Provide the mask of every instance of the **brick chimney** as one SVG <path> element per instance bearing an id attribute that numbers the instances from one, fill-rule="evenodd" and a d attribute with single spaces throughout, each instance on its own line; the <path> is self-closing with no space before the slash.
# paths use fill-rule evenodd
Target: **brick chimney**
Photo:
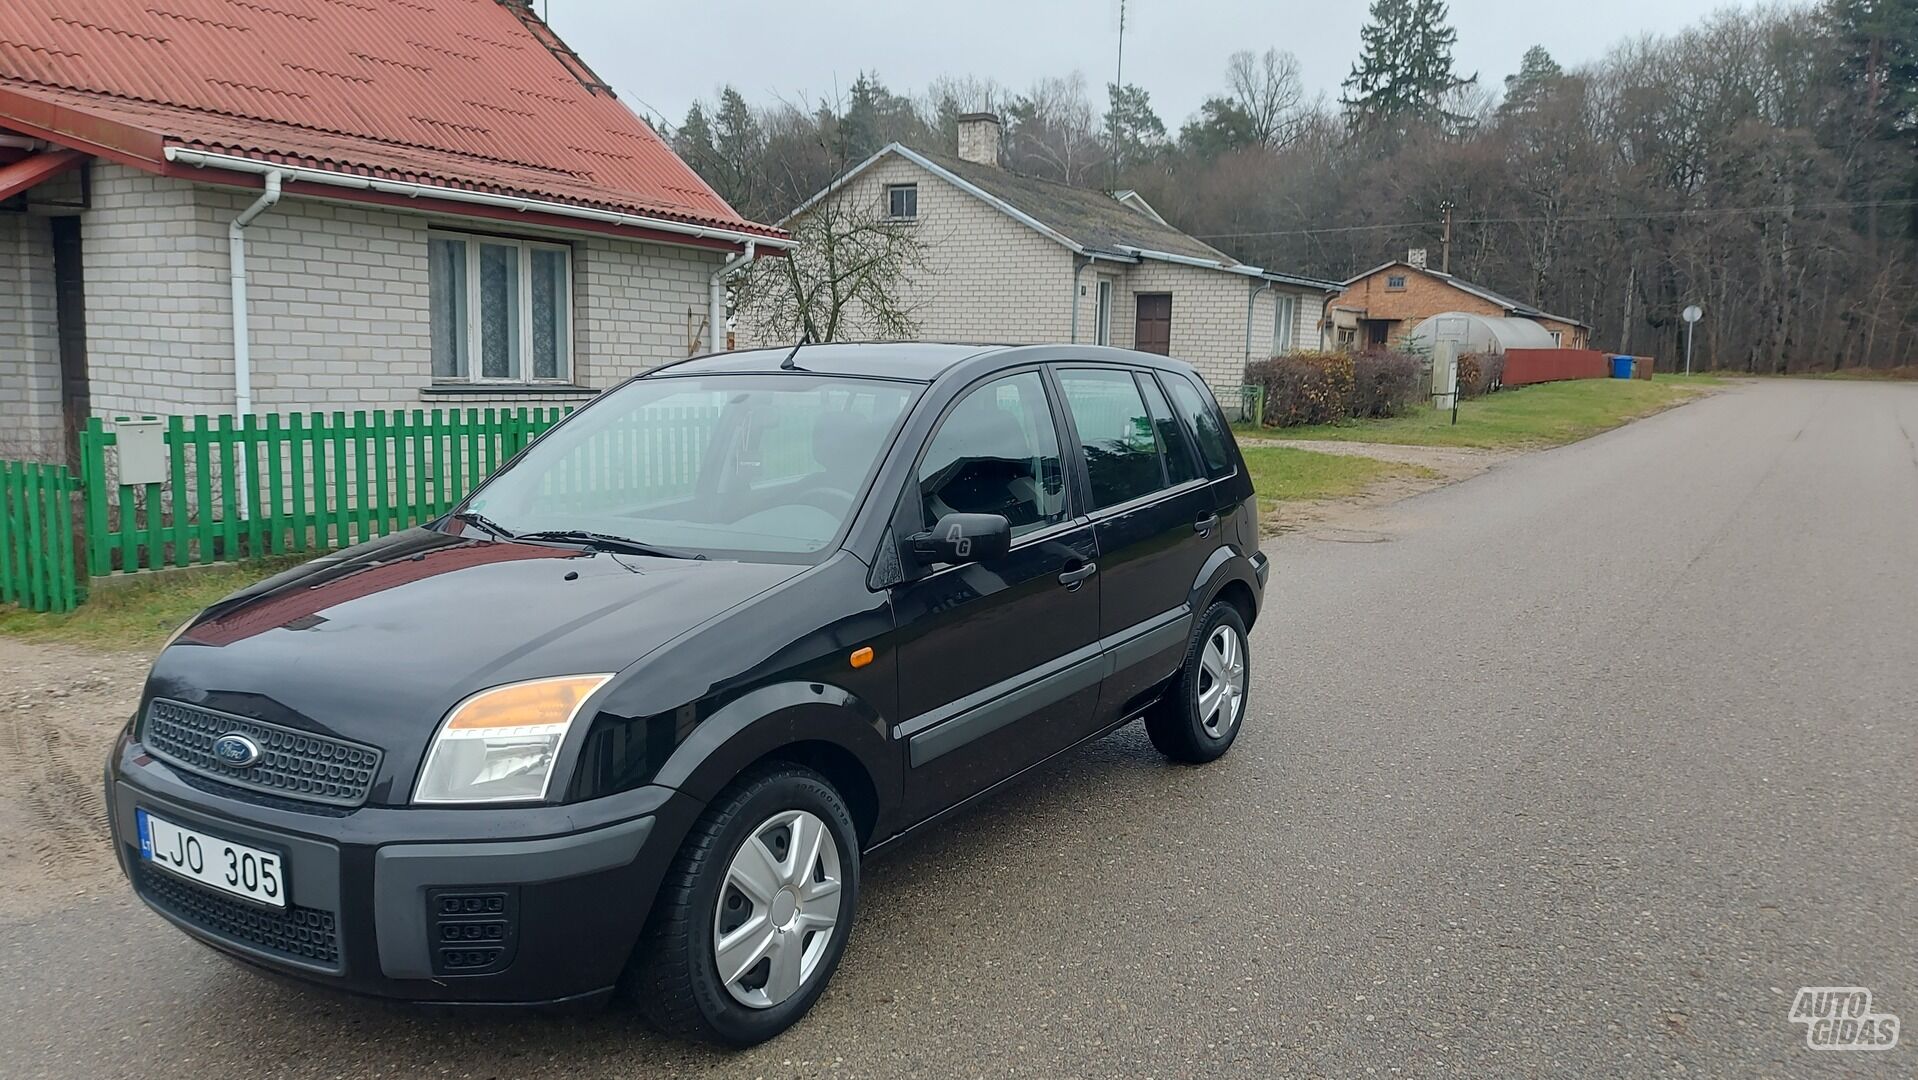
<path id="1" fill-rule="evenodd" d="M 992 167 L 999 167 L 1002 124 L 1000 117 L 993 113 L 981 112 L 961 115 L 958 119 L 958 156 L 965 161 Z"/>

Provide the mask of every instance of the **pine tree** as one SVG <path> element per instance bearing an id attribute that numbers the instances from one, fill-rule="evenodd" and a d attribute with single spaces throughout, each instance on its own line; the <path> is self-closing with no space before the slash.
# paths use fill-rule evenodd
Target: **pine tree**
<path id="1" fill-rule="evenodd" d="M 1106 126 L 1113 156 L 1120 166 L 1141 160 L 1165 145 L 1166 128 L 1151 106 L 1148 91 L 1135 84 L 1108 84 L 1109 103 Z"/>
<path id="2" fill-rule="evenodd" d="M 756 183 L 760 174 L 759 164 L 764 144 L 764 135 L 756 115 L 735 87 L 728 85 L 722 89 L 720 105 L 714 125 L 713 139 L 718 177 L 708 178 L 728 202 L 735 207 L 756 205 Z"/>
<path id="3" fill-rule="evenodd" d="M 1505 97 L 1498 110 L 1501 118 L 1532 113 L 1552 94 L 1564 77 L 1564 70 L 1541 45 L 1534 45 L 1524 53 L 1519 72 L 1504 79 Z"/>
<path id="4" fill-rule="evenodd" d="M 714 176 L 718 162 L 714 144 L 712 128 L 700 103 L 695 101 L 690 107 L 684 120 L 673 135 L 672 144 L 676 153 L 710 183 L 714 181 Z"/>
<path id="5" fill-rule="evenodd" d="M 1476 76 L 1462 79 L 1454 74 L 1452 52 L 1458 34 L 1447 22 L 1449 15 L 1445 0 L 1372 0 L 1369 23 L 1362 29 L 1362 55 L 1345 81 L 1341 100 L 1356 131 L 1397 136 L 1422 125 L 1456 129 L 1465 119 L 1443 108 L 1446 94 L 1476 81 Z"/>

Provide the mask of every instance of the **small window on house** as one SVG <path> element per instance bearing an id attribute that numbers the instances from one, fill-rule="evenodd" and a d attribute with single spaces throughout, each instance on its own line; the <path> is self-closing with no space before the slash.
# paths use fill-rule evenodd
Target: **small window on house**
<path id="1" fill-rule="evenodd" d="M 521 383 L 566 381 L 571 378 L 571 290 L 570 249 L 562 245 L 486 237 L 436 233 L 429 238 L 429 303 L 431 311 L 432 373 L 435 380 Z"/>
<path id="2" fill-rule="evenodd" d="M 1096 288 L 1095 338 L 1095 344 L 1103 346 L 1111 344 L 1111 323 L 1113 292 L 1113 282 L 1108 279 L 1099 279 Z"/>
<path id="3" fill-rule="evenodd" d="M 1562 347 L 1562 331 L 1549 331 L 1555 347 Z"/>
<path id="4" fill-rule="evenodd" d="M 1387 275 L 1386 286 L 1388 290 L 1401 291 L 1406 288 L 1406 275 L 1400 274 Z"/>
<path id="5" fill-rule="evenodd" d="M 901 220 L 917 219 L 917 184 L 896 184 L 888 187 L 888 214 L 891 218 Z"/>
<path id="6" fill-rule="evenodd" d="M 1298 296 L 1276 293 L 1272 350 L 1275 355 L 1290 351 L 1294 347 L 1296 325 L 1298 314 Z"/>

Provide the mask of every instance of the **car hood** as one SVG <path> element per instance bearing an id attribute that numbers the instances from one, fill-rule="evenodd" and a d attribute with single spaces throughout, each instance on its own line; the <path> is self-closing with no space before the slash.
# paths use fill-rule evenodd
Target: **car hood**
<path id="1" fill-rule="evenodd" d="M 417 528 L 298 567 L 212 606 L 156 660 L 143 700 L 164 697 L 377 746 L 387 754 L 372 794 L 374 802 L 402 802 L 429 739 L 450 707 L 478 690 L 520 680 L 565 674 L 619 672 L 674 637 L 796 575 L 804 566 L 640 557 L 545 544 L 489 541 Z"/>

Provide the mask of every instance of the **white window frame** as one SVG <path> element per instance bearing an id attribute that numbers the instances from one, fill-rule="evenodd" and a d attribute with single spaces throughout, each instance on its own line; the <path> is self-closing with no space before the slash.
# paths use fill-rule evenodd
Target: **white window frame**
<path id="1" fill-rule="evenodd" d="M 1111 278 L 1101 277 L 1095 281 L 1095 316 L 1094 321 L 1095 345 L 1108 346 L 1112 344 L 1111 323 L 1114 294 L 1114 282 Z"/>
<path id="2" fill-rule="evenodd" d="M 450 376 L 433 375 L 434 382 L 443 384 L 528 385 L 571 385 L 576 364 L 573 313 L 577 292 L 569 244 L 438 229 L 429 230 L 429 242 L 434 239 L 463 242 L 466 246 L 466 327 L 465 372 Z M 480 254 L 482 244 L 500 247 L 513 247 L 518 249 L 519 316 L 518 371 L 506 377 L 487 377 L 481 374 L 483 363 L 481 355 L 482 328 Z M 557 314 L 557 336 L 564 347 L 558 372 L 552 377 L 534 377 L 530 371 L 533 353 L 533 318 L 532 253 L 537 250 L 553 251 L 562 254 L 562 274 L 566 283 L 565 303 Z"/>
<path id="3" fill-rule="evenodd" d="M 918 187 L 916 182 L 891 184 L 887 185 L 887 218 L 896 221 L 918 221 L 918 207 L 917 203 Z M 894 213 L 894 196 L 900 192 L 910 192 L 911 214 Z"/>
<path id="4" fill-rule="evenodd" d="M 1296 337 L 1299 302 L 1298 295 L 1274 291 L 1275 305 L 1272 344 L 1272 354 L 1281 354 L 1293 348 Z"/>
<path id="5" fill-rule="evenodd" d="M 1554 330 L 1549 332 L 1554 343 L 1555 348 L 1563 348 L 1563 335 L 1561 331 Z"/>

